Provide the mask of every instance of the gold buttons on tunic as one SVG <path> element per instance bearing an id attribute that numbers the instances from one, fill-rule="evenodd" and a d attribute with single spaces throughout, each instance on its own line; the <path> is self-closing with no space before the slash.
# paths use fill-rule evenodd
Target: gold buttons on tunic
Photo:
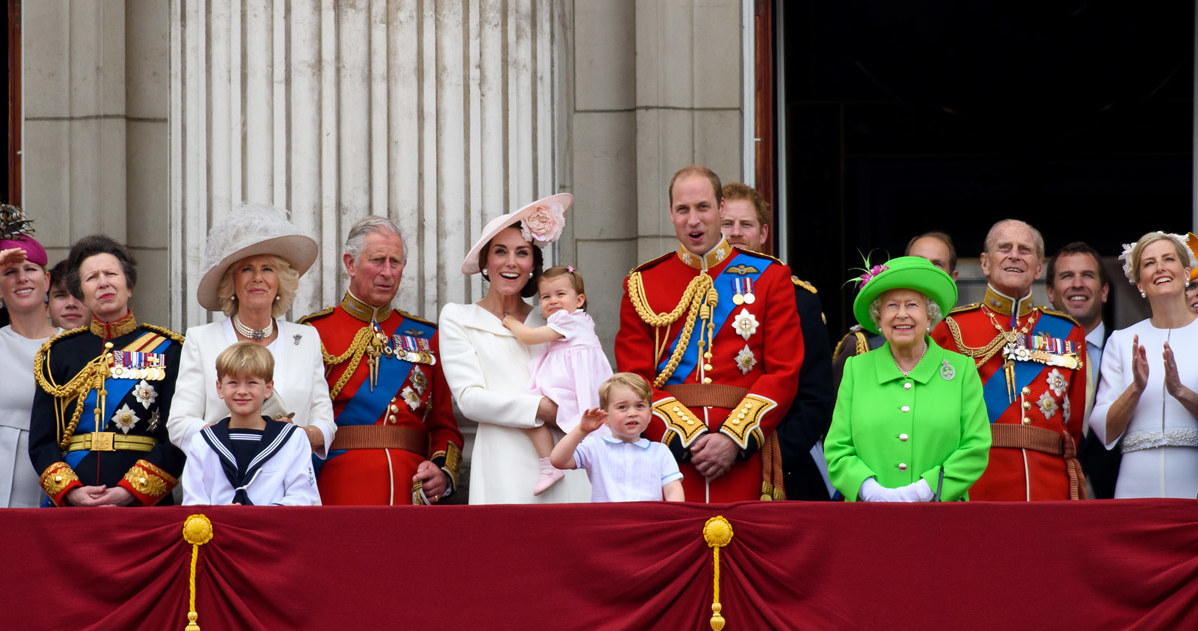
<path id="1" fill-rule="evenodd" d="M 712 383 L 712 379 L 708 377 L 709 378 L 704 378 L 703 381 L 704 384 L 710 384 Z"/>
<path id="2" fill-rule="evenodd" d="M 1031 394 L 1031 389 L 1026 386 L 1022 388 L 1022 394 L 1026 396 Z"/>
<path id="3" fill-rule="evenodd" d="M 1025 417 L 1022 419 L 1022 423 L 1026 425 L 1027 425 L 1031 423 L 1031 419 L 1027 417 Z"/>
<path id="4" fill-rule="evenodd" d="M 709 372 L 713 370 L 713 366 L 710 364 L 704 364 L 704 370 Z"/>
<path id="5" fill-rule="evenodd" d="M 1032 405 L 1030 401 L 1024 401 L 1022 404 L 1023 409 L 1028 410 L 1026 409 L 1030 409 Z"/>

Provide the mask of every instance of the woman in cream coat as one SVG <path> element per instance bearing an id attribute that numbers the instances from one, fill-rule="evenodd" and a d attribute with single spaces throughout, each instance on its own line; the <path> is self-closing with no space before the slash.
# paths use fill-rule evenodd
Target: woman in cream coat
<path id="1" fill-rule="evenodd" d="M 273 417 L 286 416 L 303 428 L 316 454 L 323 459 L 336 431 L 318 334 L 314 328 L 280 319 L 291 306 L 300 276 L 310 267 L 317 257 L 317 243 L 299 232 L 288 220 L 285 211 L 267 205 L 239 205 L 210 231 L 205 254 L 205 271 L 197 291 L 198 302 L 207 309 L 223 311 L 229 319 L 188 329 L 183 347 L 178 380 L 167 426 L 173 443 L 183 449 L 199 430 L 230 415 L 227 407 L 217 395 L 216 356 L 225 348 L 239 341 L 253 341 L 271 350 L 275 360 L 274 393 L 264 406 L 264 413 Z"/>
<path id="2" fill-rule="evenodd" d="M 537 454 L 525 429 L 556 421 L 556 403 L 528 391 L 530 359 L 545 346 L 524 347 L 502 323 L 503 316 L 511 314 L 533 328 L 547 324 L 539 312 L 521 298 L 535 295 L 543 260 L 540 247 L 558 239 L 572 196 L 560 193 L 489 222 L 461 266 L 466 275 L 481 272 L 489 284 L 486 296 L 476 304 L 448 304 L 442 310 L 439 321 L 444 374 L 462 415 L 478 423 L 471 459 L 469 490 L 470 504 L 588 502 L 591 488 L 583 470 L 566 471 L 563 479 L 537 497 L 532 492 L 540 471 Z"/>

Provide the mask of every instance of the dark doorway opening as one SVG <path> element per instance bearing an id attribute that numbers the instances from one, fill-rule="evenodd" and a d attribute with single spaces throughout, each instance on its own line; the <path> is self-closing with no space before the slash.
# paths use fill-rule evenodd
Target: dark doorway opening
<path id="1" fill-rule="evenodd" d="M 776 176 L 787 185 L 778 207 L 787 213 L 788 264 L 819 287 L 833 338 L 851 324 L 852 290 L 843 284 L 863 262 L 859 252 L 882 251 L 898 257 L 912 235 L 942 229 L 953 236 L 962 259 L 977 257 L 987 228 L 999 218 L 1026 219 L 1043 233 L 1049 255 L 1067 242 L 1084 239 L 1108 257 L 1148 230 L 1191 230 L 1193 173 L 1194 3 L 983 2 L 854 0 L 799 0 L 774 9 L 782 49 L 780 111 L 787 137 L 777 139 L 787 168 Z"/>

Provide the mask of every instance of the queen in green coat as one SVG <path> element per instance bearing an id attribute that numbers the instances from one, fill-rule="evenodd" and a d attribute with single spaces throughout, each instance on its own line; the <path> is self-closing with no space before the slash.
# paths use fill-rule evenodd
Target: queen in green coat
<path id="1" fill-rule="evenodd" d="M 859 292 L 854 302 L 854 313 L 861 326 L 887 339 L 882 347 L 847 360 L 824 449 L 832 484 L 850 501 L 947 501 L 967 498 L 967 490 L 984 472 L 992 439 L 980 379 L 971 359 L 935 345 L 928 334 L 957 300 L 957 288 L 950 276 L 920 257 L 899 257 L 869 270 L 859 278 Z"/>

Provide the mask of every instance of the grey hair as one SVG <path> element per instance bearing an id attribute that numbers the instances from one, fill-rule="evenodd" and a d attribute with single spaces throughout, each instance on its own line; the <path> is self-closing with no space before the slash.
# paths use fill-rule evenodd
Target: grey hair
<path id="1" fill-rule="evenodd" d="M 364 242 L 367 235 L 373 233 L 383 234 L 392 233 L 399 237 L 404 242 L 403 234 L 397 224 L 385 216 L 371 215 L 358 221 L 351 227 L 345 243 L 344 251 L 349 254 L 356 262 L 364 248 Z M 406 263 L 407 250 L 406 241 L 403 250 L 403 263 Z"/>
<path id="2" fill-rule="evenodd" d="M 993 244 L 994 233 L 1000 226 L 1010 223 L 1015 223 L 1024 225 L 1032 232 L 1036 249 L 1036 254 L 1039 259 L 1043 260 L 1045 256 L 1045 246 L 1042 234 L 1034 227 L 1024 221 L 1016 219 L 1004 219 L 998 221 L 992 225 L 985 237 L 983 247 L 983 252 L 989 252 Z"/>
<path id="3" fill-rule="evenodd" d="M 921 292 L 916 291 L 924 300 L 926 309 L 928 316 L 928 330 L 925 334 L 929 334 L 944 317 L 943 312 L 939 305 Z M 868 308 L 869 316 L 875 327 L 880 329 L 880 312 L 882 304 L 882 299 L 885 294 L 890 292 L 884 292 L 871 302 Z"/>

